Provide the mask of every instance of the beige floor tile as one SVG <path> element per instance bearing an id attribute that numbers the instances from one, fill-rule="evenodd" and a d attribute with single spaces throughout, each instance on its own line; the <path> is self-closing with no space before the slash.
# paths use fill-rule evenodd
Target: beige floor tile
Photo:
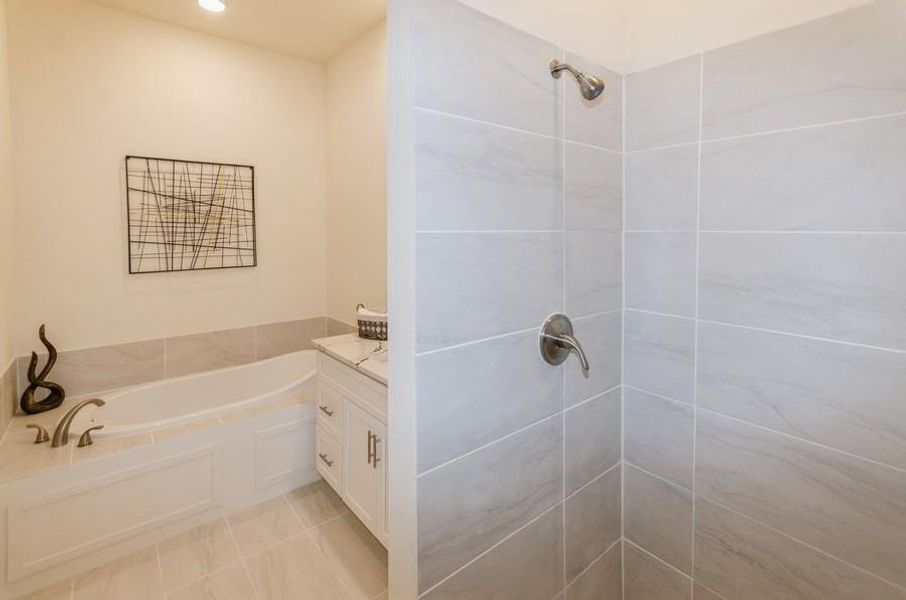
<path id="1" fill-rule="evenodd" d="M 263 600 L 348 600 L 352 597 L 333 573 L 325 557 L 305 534 L 284 542 L 248 559 L 247 566 L 259 596 Z"/>
<path id="2" fill-rule="evenodd" d="M 312 536 L 316 544 L 326 556 L 342 581 L 352 593 L 354 597 L 369 600 L 387 588 L 387 575 L 388 563 L 386 550 L 351 512 L 325 523 L 312 530 Z"/>
<path id="3" fill-rule="evenodd" d="M 388 591 L 385 591 L 380 594 L 373 599 L 375 600 L 389 600 L 389 595 Z"/>
<path id="4" fill-rule="evenodd" d="M 141 550 L 76 577 L 73 600 L 147 600 L 160 597 L 163 593 L 155 547 L 151 546 Z"/>
<path id="5" fill-rule="evenodd" d="M 221 424 L 219 417 L 210 417 L 189 422 L 158 430 L 153 432 L 154 440 L 159 443 L 166 440 L 196 432 L 210 427 L 217 426 Z"/>
<path id="6" fill-rule="evenodd" d="M 164 588 L 169 591 L 181 587 L 239 560 L 239 554 L 225 519 L 220 519 L 212 523 L 201 526 L 158 544 Z"/>
<path id="7" fill-rule="evenodd" d="M 94 444 L 80 448 L 76 447 L 73 451 L 72 462 L 75 463 L 93 460 L 131 449 L 154 443 L 150 433 L 143 433 L 141 434 L 113 437 L 105 437 L 102 435 L 94 435 Z"/>
<path id="8" fill-rule="evenodd" d="M 267 501 L 261 504 L 228 517 L 229 522 L 233 529 L 236 541 L 243 556 L 249 556 L 302 531 L 302 526 L 285 499 L 281 496 Z"/>
<path id="9" fill-rule="evenodd" d="M 72 589 L 72 579 L 68 580 L 35 592 L 19 599 L 21 600 L 70 600 Z"/>
<path id="10" fill-rule="evenodd" d="M 209 576 L 173 592 L 167 596 L 167 600 L 249 600 L 256 598 L 253 586 L 242 563 L 236 563 Z"/>
<path id="11" fill-rule="evenodd" d="M 347 506 L 327 483 L 322 480 L 318 481 L 287 493 L 287 498 L 305 527 L 310 528 L 349 511 Z"/>

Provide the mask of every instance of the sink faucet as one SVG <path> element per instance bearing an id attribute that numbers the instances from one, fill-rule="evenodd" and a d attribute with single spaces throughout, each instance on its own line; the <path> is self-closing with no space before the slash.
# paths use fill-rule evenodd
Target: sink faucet
<path id="1" fill-rule="evenodd" d="M 81 401 L 77 404 L 64 415 L 57 424 L 53 434 L 51 446 L 55 448 L 68 444 L 69 438 L 69 429 L 77 413 L 83 408 L 88 405 L 94 405 L 100 407 L 105 405 L 104 401 L 97 398 Z"/>

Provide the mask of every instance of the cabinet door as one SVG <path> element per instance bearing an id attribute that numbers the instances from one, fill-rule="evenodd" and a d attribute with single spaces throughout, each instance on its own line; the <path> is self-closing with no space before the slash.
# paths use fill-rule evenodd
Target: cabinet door
<path id="1" fill-rule="evenodd" d="M 373 416 L 352 402 L 347 401 L 345 408 L 346 418 L 345 437 L 345 501 L 353 511 L 378 539 L 385 543 L 384 527 L 385 501 L 386 427 Z"/>

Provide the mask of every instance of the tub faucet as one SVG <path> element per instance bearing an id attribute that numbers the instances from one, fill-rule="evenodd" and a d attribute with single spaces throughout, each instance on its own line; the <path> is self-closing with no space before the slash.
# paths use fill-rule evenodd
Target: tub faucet
<path id="1" fill-rule="evenodd" d="M 54 431 L 51 444 L 54 448 L 67 445 L 69 440 L 69 429 L 77 413 L 83 408 L 88 405 L 94 405 L 100 407 L 105 405 L 105 401 L 95 398 L 80 402 L 67 412 L 58 422 Z"/>

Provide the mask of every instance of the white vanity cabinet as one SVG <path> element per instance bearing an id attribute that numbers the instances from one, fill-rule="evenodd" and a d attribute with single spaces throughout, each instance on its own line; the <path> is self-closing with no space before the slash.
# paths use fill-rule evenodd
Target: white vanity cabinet
<path id="1" fill-rule="evenodd" d="M 359 372 L 351 367 L 322 352 L 319 355 L 318 395 L 316 439 L 317 454 L 316 461 L 318 471 L 362 522 L 385 547 L 387 543 L 386 520 L 387 389 L 385 385 Z"/>

